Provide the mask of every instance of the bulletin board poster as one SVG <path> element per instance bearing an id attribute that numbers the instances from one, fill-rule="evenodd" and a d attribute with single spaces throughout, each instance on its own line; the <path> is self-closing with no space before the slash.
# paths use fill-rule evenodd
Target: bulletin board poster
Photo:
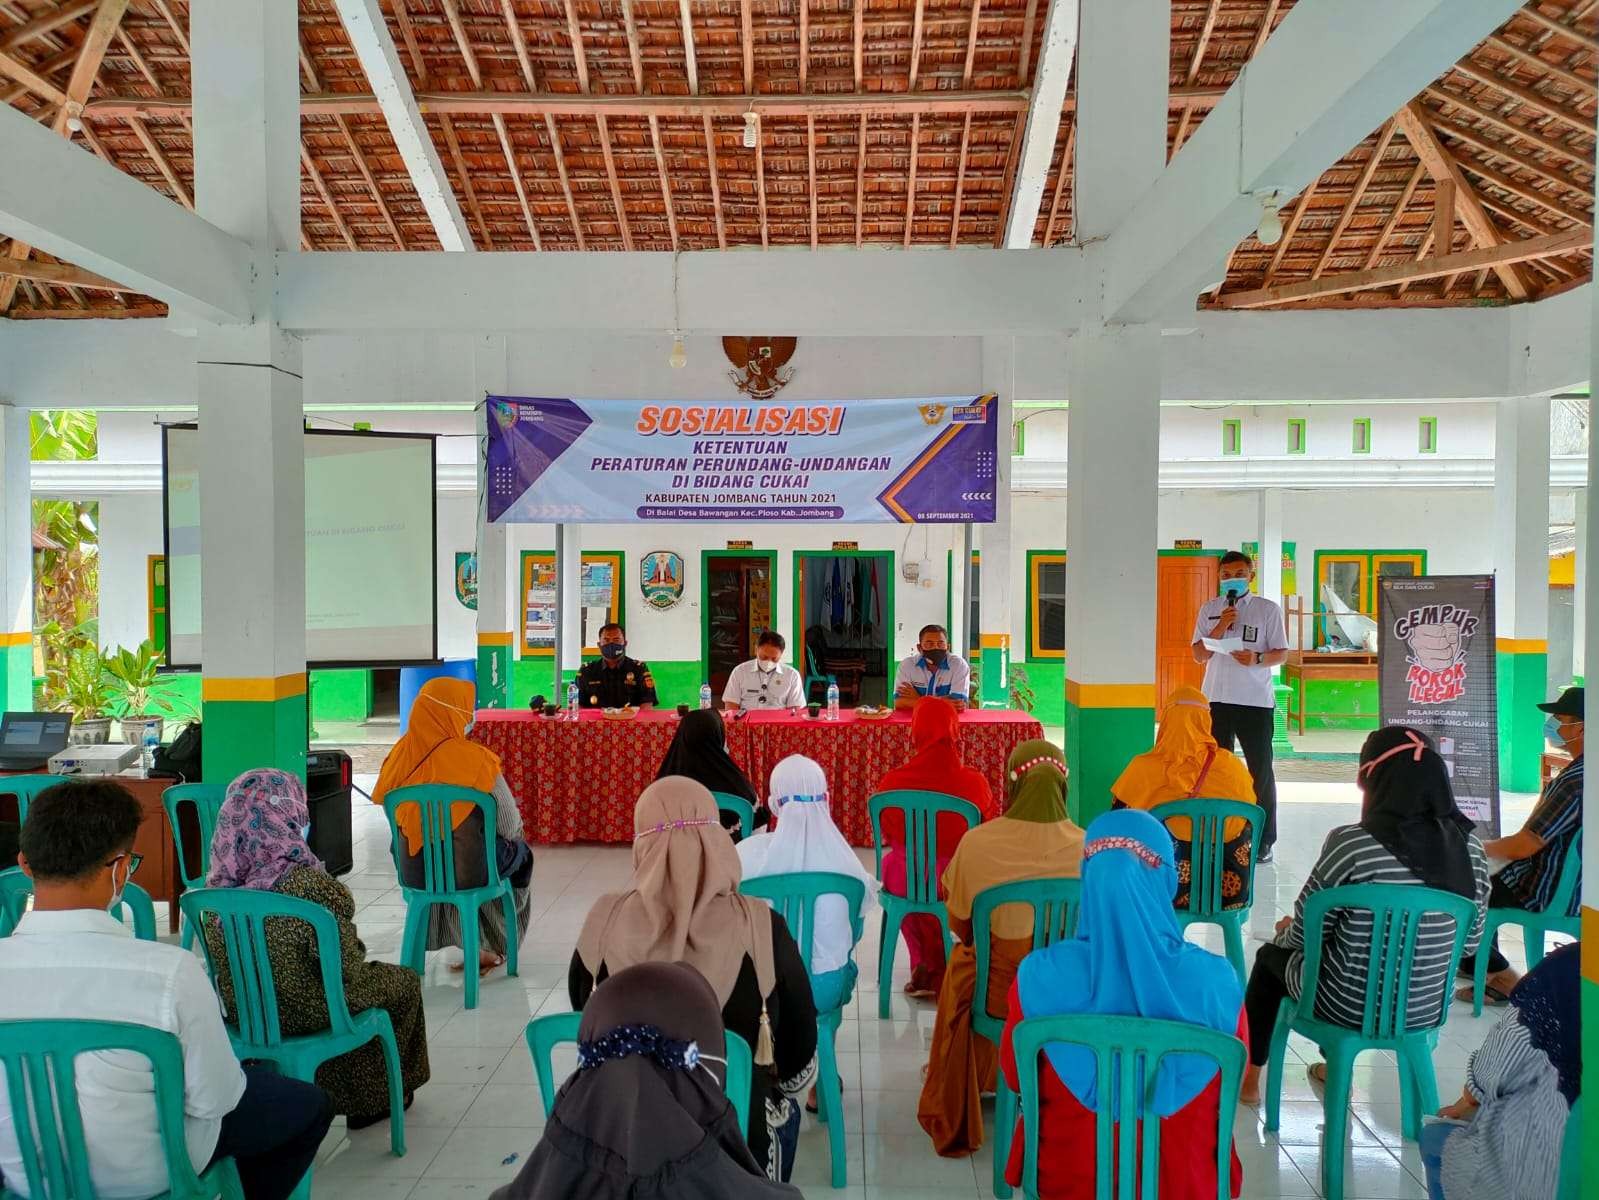
<path id="1" fill-rule="evenodd" d="M 998 402 L 993 395 L 754 404 L 747 399 L 681 402 L 489 396 L 485 461 L 489 520 L 494 523 L 748 521 L 947 523 L 995 521 Z"/>
<path id="2" fill-rule="evenodd" d="M 1297 542 L 1284 540 L 1281 544 L 1281 596 L 1298 595 L 1296 556 L 1297 552 Z M 1248 541 L 1243 543 L 1242 548 L 1259 566 L 1259 542 Z M 1251 582 L 1251 592 L 1259 593 L 1259 573 L 1257 569 L 1256 579 Z"/>
<path id="3" fill-rule="evenodd" d="M 557 594 L 557 574 L 553 555 L 546 559 L 528 556 L 524 559 L 524 588 L 525 606 L 523 651 L 552 654 L 555 646 Z"/>
<path id="4" fill-rule="evenodd" d="M 1488 575 L 1388 577 L 1379 578 L 1379 705 L 1381 725 L 1413 727 L 1429 737 L 1445 761 L 1458 807 L 1487 836 L 1498 836 L 1500 827 L 1494 576 Z"/>

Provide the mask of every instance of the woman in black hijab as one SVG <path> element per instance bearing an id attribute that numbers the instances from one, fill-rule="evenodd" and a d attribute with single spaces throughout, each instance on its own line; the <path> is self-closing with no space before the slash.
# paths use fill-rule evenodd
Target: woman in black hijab
<path id="1" fill-rule="evenodd" d="M 796 1187 L 770 1181 L 749 1151 L 725 1091 L 725 1035 L 716 994 L 701 974 L 686 963 L 643 963 L 619 972 L 598 987 L 585 1007 L 579 1033 L 579 1070 L 562 1085 L 542 1137 L 515 1180 L 494 1192 L 490 1200 L 613 1200 L 644 1195 L 669 1200 L 788 1200 L 803 1195 Z"/>
<path id="2" fill-rule="evenodd" d="M 1468 842 L 1474 824 L 1457 809 L 1446 764 L 1423 734 L 1403 726 L 1393 726 L 1373 731 L 1362 747 L 1357 775 L 1365 796 L 1360 825 L 1427 886 L 1456 893 L 1474 901 L 1478 898 Z M 1378 770 L 1391 760 L 1396 760 L 1394 769 Z"/>
<path id="3" fill-rule="evenodd" d="M 727 751 L 725 728 L 722 716 L 713 709 L 697 709 L 683 717 L 657 773 L 657 779 L 675 775 L 693 779 L 714 793 L 721 792 L 741 797 L 757 809 L 755 825 L 758 829 L 767 823 L 768 813 L 759 803 L 752 785 Z M 737 830 L 737 818 L 725 811 L 720 818 L 724 827 Z"/>

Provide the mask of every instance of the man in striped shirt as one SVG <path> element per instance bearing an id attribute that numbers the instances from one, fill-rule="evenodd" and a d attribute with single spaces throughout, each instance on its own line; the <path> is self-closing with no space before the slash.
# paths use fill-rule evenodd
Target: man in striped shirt
<path id="1" fill-rule="evenodd" d="M 1517 908 L 1530 912 L 1545 912 L 1553 901 L 1569 853 L 1574 845 L 1580 857 L 1584 768 L 1584 688 L 1567 688 L 1556 701 L 1537 706 L 1546 713 L 1545 734 L 1548 741 L 1570 753 L 1573 761 L 1548 784 L 1524 827 L 1515 834 L 1484 843 L 1488 857 L 1509 862 L 1494 878 L 1488 904 L 1495 908 Z M 1503 1004 L 1520 977 L 1497 948 L 1496 939 L 1488 946 L 1489 964 L 1485 995 L 1487 1004 Z M 1459 973 L 1469 978 L 1474 968 L 1474 957 L 1463 958 Z M 1566 916 L 1578 914 L 1579 894 L 1574 890 L 1569 900 Z M 1471 1000 L 1471 988 L 1460 990 L 1459 998 Z"/>

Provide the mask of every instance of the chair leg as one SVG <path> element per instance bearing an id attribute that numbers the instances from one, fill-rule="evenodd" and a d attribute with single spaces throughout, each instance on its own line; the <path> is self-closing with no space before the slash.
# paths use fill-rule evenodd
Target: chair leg
<path id="1" fill-rule="evenodd" d="M 290 1195 L 289 1200 L 310 1200 L 312 1193 L 314 1168 L 308 1168 Z"/>
<path id="2" fill-rule="evenodd" d="M 185 919 L 182 923 L 180 942 L 181 948 L 185 951 L 192 951 L 195 935 L 195 928 L 193 922 Z"/>
<path id="3" fill-rule="evenodd" d="M 885 904 L 882 921 L 879 956 L 879 1018 L 885 1020 L 889 1018 L 893 968 L 903 913 Z"/>
<path id="4" fill-rule="evenodd" d="M 1473 1016 L 1481 1016 L 1483 1011 L 1490 950 L 1497 927 L 1491 920 L 1486 923 L 1474 957 L 1472 990 Z"/>
<path id="5" fill-rule="evenodd" d="M 1423 1113 L 1437 1109 L 1425 1110 L 1422 1106 L 1415 1065 L 1411 1060 L 1408 1043 L 1396 1053 L 1401 1101 L 1401 1128 L 1403 1138 L 1418 1141 Z"/>
<path id="6" fill-rule="evenodd" d="M 1424 1116 L 1438 1111 L 1439 1099 L 1431 1046 L 1427 1037 L 1413 1037 L 1406 1042 L 1404 1060 L 1410 1067 L 1411 1089 L 1416 1100 L 1414 1130 L 1405 1129 L 1405 1136 L 1419 1141 Z"/>
<path id="7" fill-rule="evenodd" d="M 834 1041 L 837 1030 L 835 1025 L 828 1023 L 819 1028 L 817 1089 L 819 1117 L 827 1124 L 832 1185 L 836 1190 L 847 1185 L 847 1140 Z"/>
<path id="8" fill-rule="evenodd" d="M 1221 921 L 1227 958 L 1234 967 L 1241 982 L 1247 987 L 1248 972 L 1246 963 L 1242 931 L 1242 918 L 1227 914 Z"/>
<path id="9" fill-rule="evenodd" d="M 1529 972 L 1536 968 L 1541 962 L 1545 955 L 1546 939 L 1546 931 L 1541 927 L 1527 927 L 1523 926 L 1524 940 L 1527 968 Z"/>
<path id="10" fill-rule="evenodd" d="M 953 939 L 947 909 L 941 905 L 937 918 L 939 922 L 942 937 L 946 965 L 949 961 L 953 952 Z"/>
<path id="11" fill-rule="evenodd" d="M 993 1165 L 992 1192 L 998 1200 L 1006 1200 L 1014 1194 L 1006 1176 L 1011 1141 L 1014 1135 L 1018 1097 L 1010 1088 L 1002 1073 L 997 1080 L 995 1099 L 995 1133 L 993 1151 L 994 1160 Z"/>
<path id="12" fill-rule="evenodd" d="M 394 1156 L 402 1157 L 406 1154 L 404 1088 L 403 1076 L 396 1039 L 391 1022 L 384 1013 L 385 1019 L 383 1029 L 378 1039 L 385 1059 L 390 1108 L 391 1150 Z"/>
<path id="13" fill-rule="evenodd" d="M 408 903 L 405 923 L 402 938 L 401 963 L 419 976 L 425 975 L 425 960 L 428 927 L 432 913 L 432 905 L 425 902 L 413 901 Z"/>
<path id="14" fill-rule="evenodd" d="M 1291 1000 L 1285 999 L 1280 1006 L 1272 1037 L 1267 1067 L 1267 1086 L 1265 1100 L 1265 1129 L 1274 1132 L 1279 1129 L 1283 1070 L 1290 1027 Z"/>
<path id="15" fill-rule="evenodd" d="M 1354 1057 L 1353 1048 L 1335 1042 L 1326 1048 L 1327 1076 L 1324 1098 L 1324 1134 L 1322 1150 L 1322 1189 L 1325 1200 L 1343 1200 L 1345 1153 L 1348 1139 L 1349 1105 Z"/>
<path id="16" fill-rule="evenodd" d="M 501 898 L 505 917 L 507 975 L 514 977 L 518 975 L 518 958 L 520 935 L 520 929 L 517 919 L 514 895 L 508 889 Z"/>
<path id="17" fill-rule="evenodd" d="M 455 906 L 459 919 L 462 935 L 464 987 L 464 1006 L 468 1011 L 477 1007 L 480 980 L 479 961 L 480 944 L 479 939 L 478 916 L 475 908 L 469 915 L 466 904 L 457 902 Z"/>

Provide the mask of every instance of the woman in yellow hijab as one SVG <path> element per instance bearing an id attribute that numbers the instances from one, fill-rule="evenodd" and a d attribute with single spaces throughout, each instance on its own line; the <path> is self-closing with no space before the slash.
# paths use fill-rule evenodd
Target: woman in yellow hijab
<path id="1" fill-rule="evenodd" d="M 397 741 L 384 762 L 371 799 L 380 806 L 392 789 L 434 783 L 463 787 L 493 796 L 494 829 L 486 832 L 481 812 L 470 804 L 456 804 L 452 811 L 457 884 L 464 888 L 482 885 L 486 879 L 486 853 L 494 852 L 501 877 L 512 881 L 518 927 L 515 933 L 519 944 L 530 917 L 531 850 L 526 843 L 519 808 L 501 772 L 498 755 L 466 738 L 474 718 L 475 687 L 470 681 L 438 677 L 423 684 L 413 705 L 406 733 Z M 500 904 L 484 905 L 479 913 L 480 951 L 479 971 L 483 974 L 504 964 L 508 933 Z M 414 806 L 403 806 L 395 813 L 405 852 L 401 865 L 402 882 L 419 887 L 423 880 L 420 815 Z M 463 944 L 457 912 L 449 906 L 432 907 L 427 948 L 436 950 Z"/>
<path id="2" fill-rule="evenodd" d="M 1253 781 L 1246 767 L 1229 751 L 1221 748 L 1213 735 L 1209 702 L 1200 690 L 1186 686 L 1173 691 L 1162 713 L 1155 748 L 1134 758 L 1111 789 L 1116 806 L 1146 810 L 1169 801 L 1198 798 L 1256 803 Z M 1245 892 L 1250 864 L 1251 842 L 1247 822 L 1234 818 L 1224 823 L 1226 840 L 1223 892 L 1228 908 L 1240 907 L 1249 901 Z M 1174 840 L 1179 883 L 1174 903 L 1179 908 L 1186 908 L 1191 874 L 1191 821 L 1178 817 L 1167 826 Z"/>

